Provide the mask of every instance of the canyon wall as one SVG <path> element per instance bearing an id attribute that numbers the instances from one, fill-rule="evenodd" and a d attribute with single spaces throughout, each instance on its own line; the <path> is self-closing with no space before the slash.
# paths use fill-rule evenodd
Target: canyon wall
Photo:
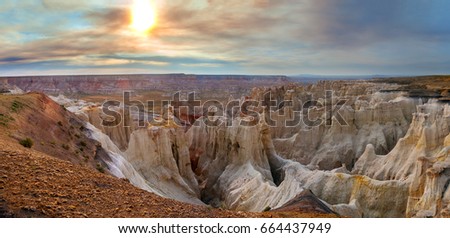
<path id="1" fill-rule="evenodd" d="M 383 181 L 390 180 L 406 181 L 410 186 L 408 202 L 407 216 L 429 217 L 442 216 L 448 216 L 450 211 L 450 175 L 450 109 L 449 105 L 435 104 L 427 104 L 418 107 L 418 113 L 414 113 L 414 118 L 409 130 L 405 137 L 400 140 L 395 148 L 388 154 L 384 156 L 376 155 L 373 146 L 369 145 L 363 155 L 356 164 L 353 173 L 363 174 L 372 178 Z"/>
<path id="2" fill-rule="evenodd" d="M 403 137 L 408 129 L 417 105 L 421 104 L 421 100 L 404 97 L 404 93 L 400 92 L 392 93 L 378 93 L 383 88 L 393 87 L 389 85 L 374 84 L 363 82 L 323 82 L 316 85 L 302 86 L 287 86 L 253 90 L 251 98 L 268 105 L 271 99 L 277 101 L 277 105 L 284 100 L 285 106 L 272 109 L 269 114 L 266 107 L 266 120 L 272 120 L 277 124 L 271 127 L 272 135 L 277 152 L 284 158 L 300 162 L 312 169 L 330 170 L 344 166 L 351 171 L 355 163 L 362 154 L 368 144 L 372 144 L 377 154 L 386 154 L 392 150 L 399 139 Z M 300 122 L 290 125 L 295 118 L 299 118 Z"/>
<path id="3" fill-rule="evenodd" d="M 240 104 L 252 99 L 268 102 L 265 92 L 272 91 L 272 98 L 291 100 L 292 104 L 279 105 L 270 114 L 264 105 L 255 107 L 255 111 L 261 112 L 261 118 L 271 117 L 276 121 L 285 121 L 297 111 L 308 110 L 310 116 L 333 122 L 328 125 L 298 125 L 289 128 L 280 125 L 270 126 L 264 119 L 251 126 L 247 125 L 254 118 L 242 112 L 227 111 L 222 117 L 226 123 L 211 126 L 203 116 L 188 128 L 179 126 L 173 121 L 177 118 L 171 114 L 161 117 L 168 122 L 163 125 L 147 122 L 143 128 L 135 125 L 141 119 L 131 115 L 132 126 L 128 128 L 120 126 L 110 128 L 101 126 L 101 115 L 99 106 L 91 105 L 86 107 L 73 105 L 68 107 L 86 121 L 95 125 L 108 142 L 102 144 L 104 149 L 120 156 L 121 166 L 113 165 L 136 185 L 163 196 L 187 202 L 245 211 L 260 211 L 279 208 L 309 190 L 331 209 L 344 216 L 357 217 L 439 217 L 448 216 L 449 206 L 449 190 L 450 110 L 448 105 L 430 101 L 425 104 L 419 99 L 406 98 L 401 92 L 379 93 L 380 89 L 391 87 L 390 85 L 332 82 L 303 87 L 291 86 L 255 89 L 250 97 L 242 98 Z M 302 102 L 311 100 L 313 93 L 321 94 L 328 89 L 334 90 L 332 100 L 317 98 L 318 103 L 306 107 Z M 325 111 L 326 107 L 339 113 L 348 124 L 344 125 Z M 340 99 L 346 99 L 342 105 L 336 104 Z"/>
<path id="4" fill-rule="evenodd" d="M 210 204 L 230 209 L 249 211 L 261 211 L 268 207 L 276 209 L 288 202 L 306 189 L 310 189 L 315 195 L 346 216 L 387 217 L 402 217 L 405 211 L 408 194 L 408 187 L 406 183 L 399 181 L 377 181 L 364 176 L 346 174 L 339 171 L 330 171 L 310 170 L 297 162 L 286 160 L 278 156 L 273 145 L 269 127 L 263 124 L 252 127 L 243 126 L 238 123 L 245 118 L 238 118 L 233 122 L 233 126 L 209 128 L 205 126 L 193 127 L 188 131 L 188 135 L 191 139 L 191 149 L 198 157 L 198 166 L 195 171 L 199 179 L 200 187 L 202 191 L 202 200 Z M 394 207 L 391 203 L 392 199 L 397 202 Z"/>
<path id="5" fill-rule="evenodd" d="M 1 80 L 7 80 L 9 84 L 14 85 L 25 91 L 38 91 L 53 95 L 64 94 L 68 95 L 85 94 L 121 94 L 125 91 L 162 91 L 170 93 L 174 93 L 180 90 L 193 91 L 208 91 L 213 92 L 226 90 L 229 94 L 240 95 L 248 93 L 251 88 L 259 86 L 269 86 L 287 84 L 289 79 L 285 76 L 231 75 L 199 75 L 177 74 L 149 74 L 147 75 L 121 75 L 73 76 L 42 76 L 20 77 L 5 77 Z"/>

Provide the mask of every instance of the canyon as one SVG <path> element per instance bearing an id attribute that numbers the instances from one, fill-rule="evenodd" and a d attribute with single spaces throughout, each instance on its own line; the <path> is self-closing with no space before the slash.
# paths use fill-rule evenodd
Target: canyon
<path id="1" fill-rule="evenodd" d="M 411 90 L 393 80 L 381 80 L 323 81 L 311 84 L 292 83 L 283 77 L 261 79 L 256 78 L 248 82 L 239 78 L 196 77 L 196 81 L 218 81 L 215 89 L 225 104 L 231 101 L 237 102 L 237 108 L 217 107 L 186 111 L 184 116 L 180 116 L 178 104 L 157 112 L 123 104 L 112 109 L 123 116 L 122 124 L 112 127 L 104 125 L 105 113 L 102 103 L 71 98 L 71 94 L 81 92 L 88 93 L 113 94 L 142 87 L 142 91 L 151 90 L 138 80 L 129 80 L 126 86 L 120 86 L 122 79 L 108 81 L 82 80 L 70 86 L 56 86 L 57 79 L 8 79 L 7 83 L 25 90 L 39 90 L 52 94 L 51 99 L 62 106 L 51 103 L 58 114 L 63 114 L 69 132 L 71 123 L 77 123 L 73 132 L 89 144 L 94 158 L 89 166 L 94 171 L 99 164 L 108 174 L 125 179 L 135 186 L 159 196 L 198 206 L 208 206 L 228 210 L 259 213 L 264 211 L 293 210 L 304 205 L 301 201 L 304 196 L 314 202 L 311 209 L 346 217 L 450 217 L 450 107 L 445 100 L 445 91 L 450 84 L 438 87 L 440 95 L 418 94 L 414 85 Z M 212 93 L 200 83 L 193 83 L 184 90 L 199 91 L 202 99 Z M 148 84 L 157 84 L 158 89 L 170 94 L 176 85 L 162 86 L 149 79 Z M 238 91 L 230 91 L 227 79 L 241 83 Z M 194 118 L 193 123 L 180 123 L 183 118 Z M 80 146 L 76 139 L 71 148 Z M 262 80 L 260 87 L 252 84 Z M 131 109 L 129 115 L 123 112 Z"/>

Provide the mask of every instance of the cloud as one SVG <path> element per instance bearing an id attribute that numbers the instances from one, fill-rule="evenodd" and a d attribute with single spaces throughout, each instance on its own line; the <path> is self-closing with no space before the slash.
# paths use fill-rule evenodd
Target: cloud
<path id="1" fill-rule="evenodd" d="M 419 40 L 426 40 L 430 37 L 437 37 L 432 32 L 442 35 L 449 36 L 450 32 L 449 26 L 445 31 L 438 32 L 434 31 L 438 25 L 432 23 L 436 10 L 442 8 L 448 8 L 450 4 L 436 1 L 430 3 L 430 1 L 416 0 L 411 1 L 393 0 L 362 1 L 358 0 L 342 0 L 340 1 L 309 1 L 298 8 L 299 12 L 303 17 L 298 20 L 298 26 L 296 29 L 296 36 L 299 40 L 303 40 L 319 47 L 338 47 L 351 48 L 367 46 L 375 43 L 393 40 L 399 40 L 411 38 Z"/>
<path id="2" fill-rule="evenodd" d="M 183 57 L 179 57 L 157 56 L 149 56 L 127 55 L 103 55 L 105 56 L 100 56 L 100 58 L 105 58 L 118 59 L 135 61 L 152 62 L 170 62 L 176 64 L 221 64 L 240 63 L 244 61 L 229 61 L 217 59 L 205 58 Z"/>
<path id="3" fill-rule="evenodd" d="M 127 58 L 125 57 L 121 58 L 119 57 L 97 56 L 81 56 L 71 60 L 68 64 L 74 65 L 85 66 L 83 65 L 104 66 L 108 66 L 123 65 L 121 66 L 130 65 L 134 65 L 138 64 L 158 66 L 165 66 L 170 65 L 170 62 L 152 60 L 148 60 L 134 59 L 131 57 Z"/>
<path id="4" fill-rule="evenodd" d="M 421 0 L 383 0 L 373 1 L 351 0 L 330 1 L 322 0 L 227 0 L 174 0 L 168 1 L 156 0 L 158 17 L 156 28 L 146 36 L 130 29 L 130 0 L 59 1 L 55 0 L 34 1 L 30 0 L 19 1 L 5 0 L 0 7 L 1 34 L 0 39 L 1 70 L 16 69 L 45 69 L 49 68 L 73 70 L 80 69 L 120 69 L 163 71 L 204 72 L 289 74 L 312 72 L 339 71 L 380 73 L 397 71 L 436 69 L 440 67 L 447 69 L 437 62 L 448 62 L 450 51 L 450 15 L 446 13 L 450 3 L 442 0 L 429 1 Z M 424 63 L 423 67 L 412 67 Z"/>
<path id="5" fill-rule="evenodd" d="M 118 31 L 124 28 L 129 26 L 130 22 L 130 18 L 131 18 L 129 9 L 124 8 L 102 8 L 104 9 L 99 9 L 95 11 L 90 11 L 84 16 L 88 19 L 93 22 L 94 26 L 98 27 L 104 31 L 105 29 L 109 31 Z"/>
<path id="6" fill-rule="evenodd" d="M 27 60 L 26 58 L 18 57 L 8 57 L 4 58 L 0 58 L 0 63 L 11 63 L 23 61 Z"/>
<path id="7" fill-rule="evenodd" d="M 41 4 L 47 9 L 53 11 L 61 11 L 65 12 L 70 11 L 80 11 L 91 10 L 94 8 L 105 8 L 105 6 L 113 7 L 123 7 L 127 6 L 127 2 L 131 2 L 129 1 L 106 0 L 82 0 L 72 1 L 50 0 L 40 0 Z M 30 0 L 33 1 L 31 2 L 37 2 L 34 0 Z M 13 0 L 6 0 L 9 1 L 15 1 Z M 26 0 L 24 1 L 31 1 Z"/>
<path id="8" fill-rule="evenodd" d="M 42 0 L 42 4 L 46 9 L 60 11 L 65 11 L 82 10 L 88 8 L 89 8 L 89 0 L 66 1 L 53 0 Z"/>
<path id="9" fill-rule="evenodd" d="M 263 1 L 238 1 L 234 0 L 224 1 L 219 1 L 209 0 L 206 5 L 201 8 L 192 8 L 192 1 L 187 1 L 187 4 L 181 4 L 180 1 L 171 1 L 162 7 L 159 15 L 158 24 L 153 34 L 168 42 L 180 44 L 198 45 L 198 48 L 204 48 L 209 53 L 213 53 L 214 49 L 221 50 L 231 51 L 242 46 L 263 44 L 268 40 L 268 36 L 284 23 L 281 15 L 277 14 L 277 9 L 283 1 L 270 1 L 270 3 Z"/>
<path id="10" fill-rule="evenodd" d="M 196 67 L 207 68 L 216 68 L 222 66 L 221 64 L 207 63 L 198 63 L 194 64 L 181 64 L 181 66 L 185 67 L 189 67 L 189 68 L 193 67 L 198 68 Z"/>

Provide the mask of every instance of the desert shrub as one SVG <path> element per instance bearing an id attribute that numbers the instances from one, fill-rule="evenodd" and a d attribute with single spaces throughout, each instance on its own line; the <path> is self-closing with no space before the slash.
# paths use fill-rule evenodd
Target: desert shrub
<path id="1" fill-rule="evenodd" d="M 104 173 L 105 171 L 105 170 L 101 164 L 99 163 L 97 163 L 96 168 L 100 173 Z"/>
<path id="2" fill-rule="evenodd" d="M 82 147 L 86 147 L 87 145 L 87 143 L 83 141 L 81 141 L 80 144 Z"/>
<path id="3" fill-rule="evenodd" d="M 32 148 L 32 147 L 34 144 L 33 140 L 30 138 L 25 138 L 27 139 L 20 140 L 19 143 L 23 146 L 27 148 Z"/>
<path id="4" fill-rule="evenodd" d="M 3 114 L 0 114 L 0 125 L 5 126 L 3 127 L 8 127 L 8 123 L 13 120 L 14 120 L 14 119 L 10 117 Z"/>
<path id="5" fill-rule="evenodd" d="M 57 121 L 59 122 L 57 124 L 62 127 L 63 125 L 61 121 Z"/>
<path id="6" fill-rule="evenodd" d="M 69 145 L 65 144 L 63 144 L 62 147 L 63 148 L 66 150 L 69 150 Z"/>
<path id="7" fill-rule="evenodd" d="M 11 111 L 12 111 L 16 113 L 20 111 L 23 107 L 24 105 L 20 102 L 15 100 L 11 105 L 11 109 L 10 107 Z"/>

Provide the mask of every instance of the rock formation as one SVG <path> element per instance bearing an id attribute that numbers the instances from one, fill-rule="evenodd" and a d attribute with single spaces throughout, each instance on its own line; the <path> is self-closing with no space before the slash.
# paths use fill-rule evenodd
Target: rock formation
<path id="1" fill-rule="evenodd" d="M 191 163 L 189 153 L 189 148 L 186 141 L 183 128 L 169 127 L 159 127 L 148 124 L 144 127 L 138 127 L 139 122 L 135 117 L 137 114 L 132 113 L 130 119 L 132 122 L 128 128 L 122 125 L 111 127 L 102 126 L 101 119 L 102 118 L 101 107 L 79 100 L 75 102 L 61 96 L 52 97 L 60 103 L 64 103 L 68 109 L 86 121 L 87 134 L 93 139 L 99 141 L 111 159 L 107 162 L 108 168 L 115 176 L 126 178 L 136 186 L 164 197 L 171 198 L 181 201 L 193 204 L 203 204 L 199 198 L 199 193 L 198 184 L 191 167 Z"/>
<path id="2" fill-rule="evenodd" d="M 292 104 L 278 104 L 270 116 L 277 122 L 283 122 L 293 118 L 295 111 L 308 110 L 313 118 L 319 118 L 323 123 L 331 120 L 332 124 L 307 125 L 301 124 L 288 128 L 281 124 L 271 126 L 264 119 L 251 126 L 247 125 L 255 119 L 243 112 L 228 111 L 221 117 L 228 123 L 212 126 L 206 123 L 206 117 L 201 117 L 188 130 L 173 123 L 176 118 L 170 113 L 161 117 L 167 123 L 157 124 L 147 121 L 144 127 L 135 126 L 143 119 L 131 112 L 129 129 L 119 126 L 109 128 L 101 126 L 101 109 L 96 105 L 68 107 L 82 118 L 100 129 L 88 128 L 98 136 L 91 136 L 102 142 L 103 148 L 113 157 L 110 169 L 127 178 L 134 184 L 163 196 L 187 202 L 244 211 L 263 211 L 269 207 L 273 209 L 285 207 L 310 190 L 320 201 L 321 207 L 326 206 L 341 215 L 353 217 L 403 217 L 407 216 L 434 217 L 449 216 L 449 150 L 450 134 L 449 106 L 433 102 L 422 105 L 422 100 L 404 97 L 402 92 L 380 93 L 380 89 L 394 87 L 390 85 L 360 82 L 333 82 L 307 86 L 291 86 L 255 89 L 250 97 L 242 98 L 240 103 L 253 99 L 267 103 L 254 108 L 265 119 L 270 115 L 266 106 L 271 105 L 270 99 L 291 100 Z M 322 94 L 328 89 L 335 90 L 332 98 L 317 98 L 315 104 L 303 104 L 312 100 L 313 94 Z M 338 115 L 327 112 L 327 108 L 340 115 L 347 124 L 338 123 Z M 335 103 L 344 97 L 346 102 L 340 105 Z M 272 98 L 266 98 L 266 91 L 272 92 Z"/>
<path id="3" fill-rule="evenodd" d="M 225 75 L 197 75 L 175 74 L 150 74 L 148 75 L 108 75 L 82 76 L 43 76 L 21 77 L 5 77 L 11 85 L 14 85 L 26 91 L 38 91 L 53 95 L 57 94 L 76 95 L 80 93 L 85 94 L 102 94 L 106 95 L 111 94 L 121 94 L 125 91 L 163 91 L 172 93 L 180 90 L 180 85 L 183 84 L 183 90 L 190 91 L 226 91 L 231 94 L 240 95 L 249 91 L 252 87 L 261 86 L 269 86 L 286 84 L 288 80 L 286 76 L 265 76 Z"/>
<path id="4" fill-rule="evenodd" d="M 369 145 L 363 155 L 356 164 L 353 173 L 363 174 L 378 180 L 395 180 L 404 181 L 410 185 L 407 216 L 417 216 L 421 217 L 434 216 L 448 216 L 450 206 L 449 199 L 450 192 L 448 188 L 450 181 L 450 109 L 449 105 L 443 105 L 432 103 L 418 107 L 418 112 L 414 114 L 414 118 L 409 130 L 405 137 L 400 139 L 396 147 L 388 154 L 384 156 L 376 155 L 374 151 L 373 146 Z"/>
<path id="5" fill-rule="evenodd" d="M 206 126 L 192 127 L 188 133 L 189 137 L 192 138 L 191 151 L 195 151 L 199 156 L 196 172 L 202 191 L 202 200 L 215 206 L 220 206 L 232 209 L 247 211 L 261 211 L 267 207 L 276 208 L 280 207 L 307 189 L 311 191 L 330 205 L 339 205 L 341 213 L 347 210 L 354 214 L 358 214 L 369 217 L 402 217 L 406 208 L 408 185 L 400 181 L 377 181 L 364 176 L 317 170 L 312 171 L 299 163 L 281 158 L 276 154 L 267 125 L 260 125 L 253 127 L 239 126 L 240 119 L 236 119 L 233 126 L 207 128 Z M 397 206 L 386 205 L 393 199 L 397 202 Z M 354 209 L 350 208 L 353 202 L 360 204 Z"/>
<path id="6" fill-rule="evenodd" d="M 323 82 L 323 83 L 311 86 L 299 86 L 264 89 L 257 89 L 253 91 L 252 98 L 269 104 L 266 99 L 269 92 L 273 100 L 284 101 L 291 101 L 290 105 L 271 112 L 271 119 L 278 123 L 271 130 L 277 152 L 285 158 L 297 161 L 313 169 L 330 170 L 344 166 L 350 171 L 358 157 L 362 155 L 367 145 L 371 143 L 378 154 L 387 154 L 406 133 L 412 118 L 412 114 L 420 100 L 403 97 L 401 93 L 379 93 L 381 85 L 362 82 L 349 83 L 345 82 Z M 286 126 L 296 115 L 302 120 L 292 126 Z M 308 121 L 320 121 L 319 125 L 311 125 Z M 346 103 L 340 106 L 336 105 L 341 100 Z M 336 120 L 337 115 L 341 117 L 341 121 Z M 315 106 L 310 104 L 316 100 Z M 327 91 L 333 93 L 327 96 Z"/>
<path id="7" fill-rule="evenodd" d="M 22 94 L 24 93 L 21 89 L 16 86 L 13 86 L 9 84 L 7 79 L 5 78 L 0 78 L 0 94 Z"/>

